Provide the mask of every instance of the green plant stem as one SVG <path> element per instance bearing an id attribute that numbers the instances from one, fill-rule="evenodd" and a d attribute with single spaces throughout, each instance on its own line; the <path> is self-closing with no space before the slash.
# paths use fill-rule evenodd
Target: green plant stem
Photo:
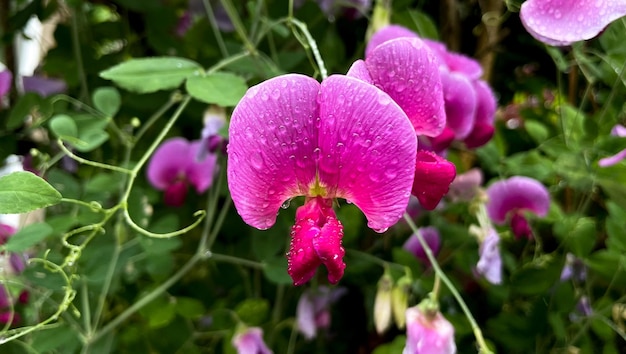
<path id="1" fill-rule="evenodd" d="M 314 57 L 317 64 L 320 75 L 323 81 L 328 75 L 326 68 L 323 60 L 322 59 L 316 42 L 311 35 L 306 25 L 293 17 L 289 17 L 287 20 L 288 24 L 295 26 L 304 36 L 306 40 L 306 43 L 301 43 L 310 49 Z M 294 30 L 294 35 L 298 38 L 295 31 Z"/>
<path id="2" fill-rule="evenodd" d="M 439 266 L 428 244 L 424 239 L 411 218 L 407 213 L 404 213 L 404 218 L 411 229 L 416 235 L 430 262 L 436 274 L 450 291 L 455 298 L 465 315 L 472 328 L 478 345 L 480 349 L 480 353 L 492 353 L 492 352 L 487 345 L 483 337 L 481 330 L 463 299 L 452 283 Z"/>
<path id="3" fill-rule="evenodd" d="M 221 31 L 219 27 L 211 5 L 209 0 L 203 0 L 203 6 L 206 12 L 208 20 L 210 25 L 213 30 L 214 35 L 221 53 L 223 57 L 227 57 L 229 54 L 224 42 L 223 38 L 221 34 Z"/>
<path id="4" fill-rule="evenodd" d="M 369 260 L 379 265 L 384 268 L 393 267 L 399 270 L 405 271 L 406 267 L 403 265 L 383 260 L 375 256 L 368 253 L 353 249 L 347 249 L 346 252 L 348 254 L 360 258 L 364 258 Z"/>
<path id="5" fill-rule="evenodd" d="M 180 102 L 181 98 L 180 93 L 176 92 L 171 95 L 169 100 L 152 115 L 146 122 L 146 123 L 142 125 L 138 132 L 133 139 L 134 143 L 133 144 L 140 140 L 141 138 L 147 131 L 158 119 L 164 115 L 166 111 L 170 109 L 175 103 Z"/>
<path id="6" fill-rule="evenodd" d="M 91 96 L 90 98 L 87 82 L 81 50 L 81 46 L 79 37 L 78 20 L 78 14 L 76 8 L 72 8 L 71 21 L 71 26 L 72 44 L 74 55 L 78 69 L 79 78 L 81 85 L 80 101 L 86 101 L 90 106 L 91 102 Z"/>
<path id="7" fill-rule="evenodd" d="M 261 270 L 265 267 L 263 263 L 252 261 L 242 258 L 222 254 L 214 253 L 207 251 L 205 257 L 213 260 L 219 262 L 229 263 L 231 264 L 240 265 L 256 269 L 261 269 Z"/>
<path id="8" fill-rule="evenodd" d="M 78 162 L 84 164 L 89 165 L 100 168 L 110 170 L 127 174 L 132 174 L 132 171 L 125 168 L 117 167 L 119 166 L 110 165 L 89 160 L 83 158 L 76 155 L 64 146 L 63 139 L 57 139 L 57 143 L 60 149 L 68 156 Z"/>
<path id="9" fill-rule="evenodd" d="M 99 296 L 95 314 L 93 318 L 93 327 L 97 328 L 101 318 L 105 305 L 106 298 L 108 294 L 110 288 L 121 250 L 121 246 L 117 239 L 116 240 L 115 245 L 111 259 L 107 271 L 102 289 Z M 89 330 L 88 333 L 92 333 Z"/>
<path id="10" fill-rule="evenodd" d="M 253 56 L 257 56 L 257 51 L 255 47 L 249 38 L 247 34 L 239 16 L 231 1 L 229 0 L 220 0 L 221 3 L 228 15 L 237 33 L 243 42 L 245 47 Z"/>

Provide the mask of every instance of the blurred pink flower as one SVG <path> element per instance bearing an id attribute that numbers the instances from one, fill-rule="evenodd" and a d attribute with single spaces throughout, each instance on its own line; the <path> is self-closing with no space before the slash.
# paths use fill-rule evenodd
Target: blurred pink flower
<path id="1" fill-rule="evenodd" d="M 476 195 L 483 181 L 483 175 L 481 170 L 477 168 L 473 168 L 462 174 L 457 175 L 451 184 L 447 197 L 453 202 L 470 202 Z"/>
<path id="2" fill-rule="evenodd" d="M 13 77 L 12 72 L 6 69 L 2 71 L 0 71 L 0 100 L 8 93 L 12 85 L 12 81 Z"/>
<path id="3" fill-rule="evenodd" d="M 330 306 L 346 293 L 347 289 L 341 287 L 333 288 L 325 286 L 320 286 L 316 289 L 308 289 L 304 291 L 299 300 L 297 305 L 296 314 L 297 327 L 307 340 L 314 339 L 317 335 L 318 330 L 329 329 L 331 322 L 331 317 Z"/>
<path id="4" fill-rule="evenodd" d="M 524 214 L 526 210 L 540 217 L 546 216 L 550 205 L 550 196 L 548 191 L 545 186 L 538 181 L 529 177 L 519 176 L 515 176 L 508 179 L 495 182 L 487 188 L 487 192 L 489 200 L 486 205 L 487 212 L 491 220 L 498 224 L 504 224 L 508 219 L 515 237 L 523 237 L 532 238 L 532 232 Z"/>
<path id="5" fill-rule="evenodd" d="M 528 32 L 538 40 L 546 44 L 556 46 L 565 46 L 578 41 L 591 39 L 597 35 L 614 20 L 626 15 L 626 1 L 620 0 L 526 0 L 520 8 L 520 16 L 522 23 Z"/>
<path id="6" fill-rule="evenodd" d="M 267 346 L 263 340 L 263 330 L 258 327 L 249 327 L 235 335 L 232 340 L 232 344 L 236 349 L 238 354 L 271 354 L 273 353 Z"/>
<path id="7" fill-rule="evenodd" d="M 403 354 L 452 354 L 456 352 L 456 345 L 454 339 L 454 327 L 443 316 L 440 312 L 431 313 L 427 310 L 422 310 L 419 305 L 407 309 L 406 313 L 407 327 L 407 337 L 406 344 L 403 350 Z"/>
<path id="8" fill-rule="evenodd" d="M 500 238 L 497 232 L 492 228 L 491 228 L 484 239 L 480 241 L 479 250 L 479 260 L 476 266 L 476 272 L 492 284 L 502 284 L 502 262 L 499 247 Z"/>
<path id="9" fill-rule="evenodd" d="M 612 156 L 600 159 L 597 164 L 601 167 L 607 167 L 612 166 L 620 162 L 626 158 L 626 149 L 625 149 Z M 619 137 L 626 137 L 626 127 L 618 124 L 613 127 L 611 131 L 611 135 Z"/>
<path id="10" fill-rule="evenodd" d="M 427 265 L 431 264 L 430 263 L 425 251 L 420 242 L 417 235 L 413 234 L 404 242 L 403 248 L 411 253 L 422 262 Z M 440 249 L 441 245 L 441 240 L 440 235 L 438 231 L 435 227 L 425 227 L 423 228 L 419 228 L 418 230 L 428 245 L 432 252 L 435 257 L 438 253 Z"/>
<path id="11" fill-rule="evenodd" d="M 288 259 L 288 272 L 297 286 L 310 280 L 319 266 L 324 264 L 328 270 L 328 280 L 334 284 L 342 277 L 345 266 L 342 259 L 345 252 L 341 244 L 344 228 L 336 217 L 332 204 L 334 198 L 344 198 L 360 208 L 368 219 L 368 226 L 378 232 L 383 232 L 399 220 L 407 206 L 414 177 L 417 142 L 412 126 L 404 113 L 387 94 L 373 86 L 357 79 L 340 75 L 332 75 L 320 83 L 309 77 L 296 74 L 288 74 L 271 79 L 251 87 L 233 111 L 229 132 L 228 159 L 228 184 L 236 209 L 246 223 L 259 229 L 267 229 L 275 223 L 277 213 L 283 203 L 295 196 L 305 196 L 305 204 L 296 210 L 296 222 L 291 231 L 292 241 Z"/>
<path id="12" fill-rule="evenodd" d="M 172 206 L 181 206 L 185 200 L 189 184 L 193 186 L 198 194 L 204 193 L 212 184 L 214 175 L 217 167 L 216 165 L 217 157 L 212 154 L 206 154 L 204 160 L 200 161 L 198 157 L 201 145 L 201 141 L 196 141 L 190 142 L 183 138 L 172 138 L 163 142 L 156 150 L 151 158 L 147 168 L 147 177 L 152 186 L 157 189 L 165 191 L 165 195 L 164 200 L 165 204 Z"/>

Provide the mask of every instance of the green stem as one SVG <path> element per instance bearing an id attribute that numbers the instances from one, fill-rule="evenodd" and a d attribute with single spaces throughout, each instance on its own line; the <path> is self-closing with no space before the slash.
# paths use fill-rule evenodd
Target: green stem
<path id="1" fill-rule="evenodd" d="M 230 263 L 231 264 L 240 265 L 252 268 L 261 270 L 265 267 L 263 263 L 252 261 L 242 258 L 232 256 L 228 255 L 214 253 L 207 251 L 204 257 L 214 260 L 218 262 Z"/>
<path id="2" fill-rule="evenodd" d="M 240 37 L 243 42 L 246 48 L 253 56 L 257 56 L 257 51 L 253 44 L 250 40 L 247 34 L 239 16 L 231 1 L 229 0 L 219 0 L 226 11 L 237 33 Z"/>
<path id="3" fill-rule="evenodd" d="M 86 74 L 84 69 L 84 65 L 81 50 L 81 46 L 79 38 L 78 21 L 79 16 L 76 8 L 72 8 L 71 22 L 72 40 L 72 44 L 74 55 L 78 69 L 79 78 L 81 85 L 81 91 L 80 95 L 81 101 L 86 101 L 90 105 L 91 99 L 89 92 L 87 82 Z"/>
<path id="4" fill-rule="evenodd" d="M 156 112 L 150 117 L 146 123 L 142 125 L 138 132 L 133 139 L 134 143 L 140 140 L 141 138 L 146 132 L 158 119 L 164 115 L 166 111 L 172 107 L 175 103 L 180 102 L 181 98 L 181 94 L 177 92 L 172 94 L 169 100 Z"/>
<path id="5" fill-rule="evenodd" d="M 212 29 L 213 29 L 214 35 L 221 53 L 223 57 L 227 57 L 229 54 L 224 42 L 222 35 L 210 3 L 209 0 L 203 0 L 203 4 L 210 24 Z"/>
<path id="6" fill-rule="evenodd" d="M 379 265 L 384 268 L 393 267 L 399 270 L 405 271 L 406 267 L 403 265 L 383 260 L 375 256 L 368 253 L 353 249 L 347 249 L 346 252 L 348 254 L 360 258 L 365 258 Z"/>
<path id="7" fill-rule="evenodd" d="M 110 170 L 127 174 L 131 174 L 133 172 L 127 169 L 112 165 L 97 162 L 85 159 L 76 155 L 64 146 L 63 141 L 61 138 L 57 139 L 57 143 L 60 149 L 68 156 L 78 162 L 84 164 L 89 165 L 100 168 Z"/>
<path id="8" fill-rule="evenodd" d="M 410 216 L 406 212 L 403 217 L 411 229 L 416 235 L 430 262 L 436 274 L 447 287 L 455 298 L 465 315 L 471 326 L 480 349 L 480 353 L 492 353 L 492 352 L 487 345 L 483 337 L 481 330 L 463 299 L 455 287 L 439 266 L 428 244 L 422 236 Z"/>
<path id="9" fill-rule="evenodd" d="M 298 20 L 291 17 L 287 20 L 289 24 L 294 25 L 299 29 L 306 39 L 306 43 L 301 43 L 307 48 L 307 44 L 313 55 L 317 64 L 320 75 L 323 81 L 328 75 L 326 68 L 324 63 L 319 52 L 316 42 L 311 35 L 306 25 Z M 299 38 L 296 34 L 294 31 L 295 38 Z"/>

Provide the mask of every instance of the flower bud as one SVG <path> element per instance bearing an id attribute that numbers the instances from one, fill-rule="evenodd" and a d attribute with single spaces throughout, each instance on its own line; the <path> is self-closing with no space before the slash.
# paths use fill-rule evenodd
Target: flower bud
<path id="1" fill-rule="evenodd" d="M 397 281 L 392 291 L 392 307 L 394 320 L 398 328 L 402 329 L 405 327 L 406 319 L 406 311 L 408 307 L 408 299 L 412 280 L 407 274 Z"/>
<path id="2" fill-rule="evenodd" d="M 378 283 L 378 288 L 375 299 L 374 306 L 374 322 L 377 333 L 382 334 L 388 329 L 391 324 L 392 316 L 392 294 L 393 280 L 389 273 L 385 272 Z"/>

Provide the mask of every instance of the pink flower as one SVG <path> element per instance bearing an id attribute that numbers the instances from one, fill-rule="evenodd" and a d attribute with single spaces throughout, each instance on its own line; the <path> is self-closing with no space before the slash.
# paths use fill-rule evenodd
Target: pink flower
<path id="1" fill-rule="evenodd" d="M 376 46 L 370 42 L 365 60 L 357 60 L 346 74 L 374 85 L 386 92 L 402 108 L 409 118 L 417 135 L 437 136 L 443 132 L 446 122 L 441 80 L 438 67 L 439 63 L 435 56 L 422 40 L 416 37 L 401 37 L 382 42 L 376 35 L 372 38 L 373 43 L 381 43 Z M 420 149 L 416 156 L 416 167 L 412 192 L 426 209 L 433 210 L 445 194 L 456 173 L 454 165 L 438 155 Z"/>
<path id="2" fill-rule="evenodd" d="M 321 83 L 303 75 L 289 74 L 270 79 L 250 88 L 234 110 L 229 128 L 228 163 L 228 184 L 236 209 L 246 223 L 259 229 L 267 229 L 275 223 L 277 212 L 285 201 L 296 196 L 305 196 L 305 204 L 296 211 L 296 222 L 291 231 L 292 240 L 288 260 L 288 272 L 297 286 L 310 280 L 319 265 L 324 264 L 328 270 L 328 280 L 335 284 L 342 277 L 345 266 L 342 259 L 345 251 L 341 246 L 343 228 L 332 208 L 333 198 L 344 198 L 359 207 L 368 218 L 368 226 L 378 232 L 383 232 L 399 220 L 407 206 L 413 181 L 417 142 L 412 126 L 404 113 L 387 94 L 373 86 L 356 79 L 340 75 L 330 76 Z"/>
<path id="3" fill-rule="evenodd" d="M 8 93 L 12 85 L 12 81 L 13 77 L 11 71 L 4 69 L 6 70 L 0 71 L 0 100 Z"/>
<path id="4" fill-rule="evenodd" d="M 238 354 L 272 354 L 272 352 L 267 346 L 263 340 L 263 329 L 256 327 L 250 327 L 240 332 L 234 336 L 232 340 L 232 344 L 236 349 Z"/>
<path id="5" fill-rule="evenodd" d="M 523 213 L 529 211 L 540 217 L 544 217 L 548 212 L 550 204 L 550 196 L 548 191 L 545 186 L 538 181 L 529 177 L 519 176 L 515 176 L 508 179 L 495 182 L 487 188 L 487 192 L 489 200 L 486 205 L 488 216 L 497 224 L 504 224 L 508 219 L 516 237 L 523 237 L 532 238 L 532 233 L 529 225 Z"/>
<path id="6" fill-rule="evenodd" d="M 614 20 L 626 15 L 626 2 L 622 0 L 526 0 L 520 8 L 520 18 L 527 31 L 538 40 L 546 44 L 556 46 L 565 46 L 577 41 L 587 40 L 596 36 Z"/>
<path id="7" fill-rule="evenodd" d="M 204 160 L 200 161 L 198 157 L 201 146 L 201 141 L 196 141 L 190 142 L 183 138 L 172 138 L 163 142 L 157 149 L 151 158 L 147 170 L 147 176 L 150 183 L 157 189 L 165 191 L 165 195 L 164 200 L 165 204 L 172 206 L 181 206 L 185 200 L 189 183 L 193 186 L 198 194 L 204 193 L 212 184 L 216 168 L 216 156 L 212 154 L 206 154 Z"/>
<path id="8" fill-rule="evenodd" d="M 348 291 L 344 288 L 331 288 L 324 286 L 320 286 L 316 289 L 307 289 L 301 296 L 298 302 L 296 312 L 297 328 L 303 334 L 306 339 L 310 340 L 316 337 L 318 329 L 329 329 L 331 322 L 331 317 L 330 306 Z"/>
<path id="9" fill-rule="evenodd" d="M 483 179 L 482 171 L 477 168 L 473 168 L 457 176 L 451 184 L 447 197 L 453 202 L 470 202 L 476 195 L 482 183 Z"/>
<path id="10" fill-rule="evenodd" d="M 612 156 L 600 159 L 597 164 L 601 167 L 607 167 L 612 166 L 620 162 L 626 158 L 626 149 L 625 149 Z M 622 125 L 615 125 L 611 131 L 611 135 L 619 137 L 626 137 L 626 128 Z"/>
<path id="11" fill-rule="evenodd" d="M 476 272 L 487 280 L 493 284 L 501 284 L 502 280 L 502 262 L 499 247 L 500 238 L 497 232 L 492 228 L 490 228 L 485 238 L 481 242 L 479 246 L 479 260 L 476 267 Z"/>
<path id="12" fill-rule="evenodd" d="M 440 152 L 448 148 L 453 140 L 463 141 L 468 148 L 475 148 L 483 145 L 490 140 L 494 132 L 493 124 L 496 108 L 496 99 L 491 89 L 487 83 L 480 79 L 483 73 L 481 66 L 477 61 L 461 54 L 449 52 L 444 44 L 432 40 L 424 39 L 423 41 L 435 57 L 442 83 L 441 90 L 445 104 L 445 118 L 444 125 L 434 134 L 424 134 L 428 137 L 433 150 Z M 419 39 L 417 34 L 406 28 L 396 25 L 390 25 L 376 32 L 368 43 L 366 51 L 366 57 L 374 53 L 388 41 L 399 38 L 412 39 Z M 426 89 L 439 90 L 438 86 L 428 85 Z M 416 71 L 417 76 L 421 76 L 422 72 Z"/>
<path id="13" fill-rule="evenodd" d="M 426 227 L 418 229 L 419 231 L 431 250 L 435 257 L 438 253 L 441 246 L 441 242 L 440 235 L 438 231 L 435 227 Z M 403 246 L 404 249 L 412 253 L 417 258 L 425 264 L 429 265 L 430 263 L 427 257 L 426 253 L 419 240 L 417 235 L 413 234 L 406 240 Z"/>
<path id="14" fill-rule="evenodd" d="M 440 312 L 431 313 L 427 310 L 422 310 L 418 305 L 407 309 L 406 313 L 407 325 L 407 337 L 406 344 L 402 354 L 452 354 L 456 352 L 456 345 L 454 341 L 454 328 L 443 316 Z"/>

